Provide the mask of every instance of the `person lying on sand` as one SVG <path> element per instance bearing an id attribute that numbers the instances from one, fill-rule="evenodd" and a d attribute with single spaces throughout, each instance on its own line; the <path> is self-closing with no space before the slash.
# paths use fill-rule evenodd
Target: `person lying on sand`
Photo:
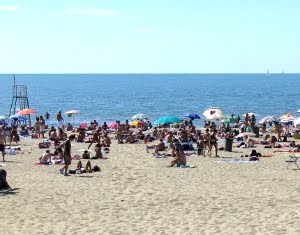
<path id="1" fill-rule="evenodd" d="M 82 162 L 79 160 L 77 164 L 77 166 L 75 170 L 69 170 L 69 173 L 72 174 L 76 174 L 89 173 L 96 172 L 100 171 L 100 167 L 96 165 L 92 168 L 91 162 L 88 160 L 85 167 L 82 166 Z"/>
<path id="2" fill-rule="evenodd" d="M 289 149 L 275 150 L 274 153 L 277 152 L 300 152 L 300 146 L 299 146 L 296 148 Z"/>

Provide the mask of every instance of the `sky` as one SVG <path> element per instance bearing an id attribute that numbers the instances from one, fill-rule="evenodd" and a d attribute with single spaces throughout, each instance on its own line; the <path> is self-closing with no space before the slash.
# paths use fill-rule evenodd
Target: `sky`
<path id="1" fill-rule="evenodd" d="M 247 1 L 239 0 L 56 0 L 48 1 L 26 0 L 0 0 L 0 73 L 264 73 L 268 70 L 272 73 L 295 73 L 300 72 L 300 26 L 300 0 L 251 0 Z"/>

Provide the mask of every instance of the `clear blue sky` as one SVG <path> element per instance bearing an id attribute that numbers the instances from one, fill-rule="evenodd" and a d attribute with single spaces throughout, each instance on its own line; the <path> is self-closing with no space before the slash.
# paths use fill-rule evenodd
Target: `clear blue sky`
<path id="1" fill-rule="evenodd" d="M 272 72 L 300 72 L 299 66 L 300 58 L 300 1 L 294 0 L 190 0 L 58 0 L 47 1 L 27 0 L 0 0 L 0 73 L 228 73 L 233 72 L 237 73 L 258 72 L 265 73 L 268 69 Z"/>

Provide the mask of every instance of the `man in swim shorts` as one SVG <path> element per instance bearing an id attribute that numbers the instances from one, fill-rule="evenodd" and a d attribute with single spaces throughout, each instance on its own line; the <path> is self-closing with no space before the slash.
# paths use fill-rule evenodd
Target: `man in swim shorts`
<path id="1" fill-rule="evenodd" d="M 2 127 L 0 127 L 0 152 L 2 152 L 3 162 L 5 161 L 4 156 L 5 158 L 5 151 L 6 139 L 3 133 Z"/>
<path id="2" fill-rule="evenodd" d="M 65 164 L 63 168 L 59 170 L 61 171 L 60 172 L 66 176 L 70 175 L 68 173 L 68 168 L 71 163 L 72 158 L 71 157 L 71 141 L 75 140 L 75 135 L 70 135 L 68 139 L 69 140 L 67 140 L 63 143 L 64 149 L 64 164 Z"/>
<path id="3" fill-rule="evenodd" d="M 64 124 L 64 120 L 62 116 L 61 111 L 59 111 L 59 113 L 57 115 L 57 119 L 58 127 L 62 127 Z"/>

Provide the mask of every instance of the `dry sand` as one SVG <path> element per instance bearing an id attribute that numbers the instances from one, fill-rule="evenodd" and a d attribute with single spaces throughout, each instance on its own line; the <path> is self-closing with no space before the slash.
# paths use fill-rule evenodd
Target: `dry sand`
<path id="1" fill-rule="evenodd" d="M 7 193 L 0 193 L 1 210 L 0 221 L 0 235 L 27 234 L 83 234 L 87 233 L 98 234 L 300 234 L 300 171 L 294 170 L 292 165 L 287 169 L 288 153 L 276 153 L 274 157 L 264 158 L 259 162 L 253 163 L 238 163 L 218 162 L 232 158 L 238 158 L 243 154 L 250 154 L 251 149 L 232 149 L 239 152 L 219 152 L 220 158 L 189 156 L 186 160 L 197 168 L 171 168 L 165 167 L 171 162 L 170 158 L 157 159 L 150 153 L 146 153 L 145 144 L 119 144 L 113 143 L 107 160 L 92 160 L 92 165 L 98 164 L 101 168 L 101 172 L 95 173 L 72 175 L 66 178 L 58 173 L 60 166 L 37 166 L 33 164 L 45 150 L 37 148 L 39 140 L 30 140 L 22 139 L 21 147 L 25 154 L 7 155 L 3 168 L 8 172 L 8 181 L 14 191 Z M 87 148 L 87 144 L 72 143 L 72 153 L 81 153 L 75 150 Z M 258 152 L 271 153 L 271 149 L 257 148 Z M 71 169 L 75 169 L 77 161 L 73 160 Z"/>

